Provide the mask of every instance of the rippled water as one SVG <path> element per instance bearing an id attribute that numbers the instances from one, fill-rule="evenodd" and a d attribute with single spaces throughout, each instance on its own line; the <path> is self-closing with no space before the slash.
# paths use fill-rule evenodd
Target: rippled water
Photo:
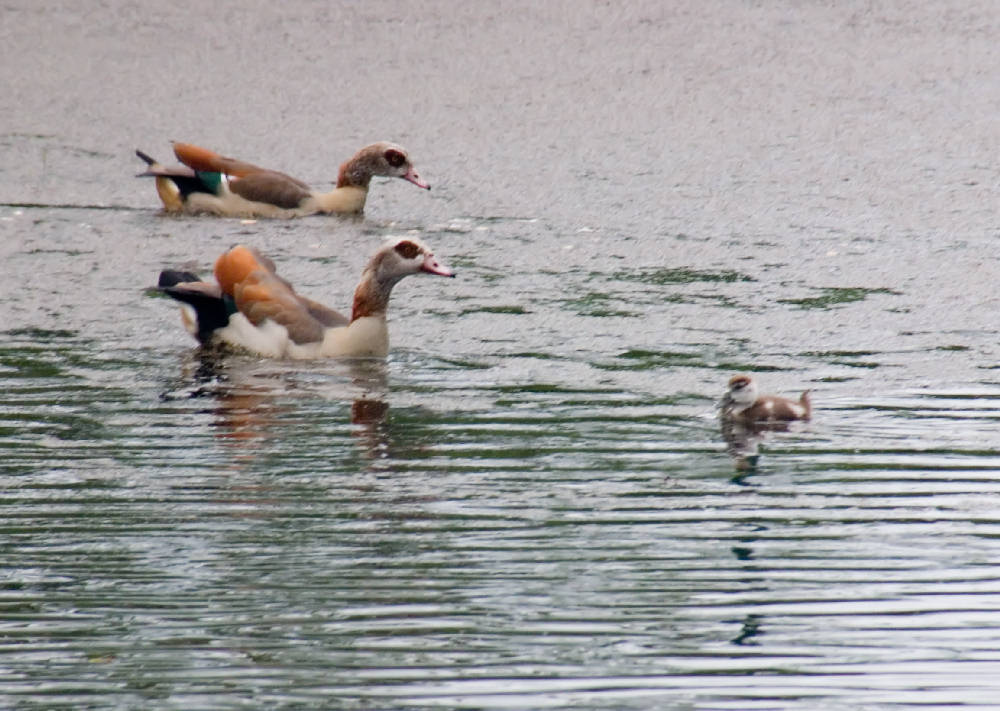
<path id="1" fill-rule="evenodd" d="M 995 708 L 1000 697 L 1000 397 L 993 200 L 998 11 L 991 4 L 921 3 L 824 7 L 725 3 L 454 6 L 443 3 L 209 7 L 198 25 L 176 8 L 110 2 L 100 20 L 75 8 L 17 4 L 3 11 L 0 73 L 10 88 L 2 117 L 0 413 L 0 706 L 12 708 L 518 708 L 836 709 Z M 384 362 L 278 362 L 197 352 L 169 302 L 151 288 L 159 268 L 180 265 L 206 272 L 219 251 L 240 240 L 261 246 L 302 292 L 345 307 L 362 264 L 385 235 L 418 234 L 460 275 L 456 280 L 408 279 L 397 287 L 391 309 L 392 355 Z M 164 156 L 167 138 L 195 140 L 323 182 L 343 157 L 364 141 L 390 137 L 408 146 L 432 193 L 395 181 L 374 185 L 366 218 L 252 222 L 159 216 L 152 186 L 133 179 L 135 146 Z M 731 456 L 713 409 L 729 375 L 753 370 L 765 389 L 789 395 L 812 389 L 816 419 L 750 442 L 757 466 Z M 343 66 L 364 49 L 366 61 L 319 81 L 304 68 Z M 323 151 L 311 141 L 323 125 L 337 134 Z M 220 71 L 196 73 L 211 58 Z"/>

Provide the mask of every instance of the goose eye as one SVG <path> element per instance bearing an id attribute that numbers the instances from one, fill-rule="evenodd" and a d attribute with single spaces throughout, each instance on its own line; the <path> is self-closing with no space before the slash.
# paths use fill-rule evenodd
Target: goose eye
<path id="1" fill-rule="evenodd" d="M 400 151 L 393 149 L 389 149 L 385 151 L 384 156 L 390 166 L 397 168 L 403 165 L 406 161 L 406 156 Z"/>
<path id="2" fill-rule="evenodd" d="M 412 259 L 418 256 L 421 252 L 421 248 L 413 242 L 408 240 L 404 240 L 395 246 L 395 251 L 405 259 Z"/>

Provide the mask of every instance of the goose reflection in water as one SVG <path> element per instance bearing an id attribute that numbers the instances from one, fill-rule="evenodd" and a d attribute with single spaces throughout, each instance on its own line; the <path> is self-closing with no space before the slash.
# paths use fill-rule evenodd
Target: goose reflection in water
<path id="1" fill-rule="evenodd" d="M 387 419 L 390 406 L 385 399 L 387 388 L 387 370 L 384 362 L 368 360 L 338 361 L 333 372 L 325 365 L 322 375 L 330 374 L 331 378 L 307 382 L 303 381 L 301 369 L 287 370 L 274 361 L 246 360 L 228 353 L 202 348 L 195 352 L 183 366 L 180 386 L 164 394 L 164 399 L 193 398 L 210 398 L 216 404 L 210 411 L 214 416 L 215 436 L 230 453 L 230 465 L 240 471 L 259 459 L 264 452 L 292 447 L 297 439 L 288 436 L 291 429 L 322 426 L 303 410 L 307 401 L 320 397 L 324 400 L 331 399 L 328 389 L 333 384 L 333 398 L 350 402 L 350 435 L 365 460 L 374 460 L 386 457 L 389 450 Z M 295 398 L 296 390 L 304 396 L 300 399 Z"/>

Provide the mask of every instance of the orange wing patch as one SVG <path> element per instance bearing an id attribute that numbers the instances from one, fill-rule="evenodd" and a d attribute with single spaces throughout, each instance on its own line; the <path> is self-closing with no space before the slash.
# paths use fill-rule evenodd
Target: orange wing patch
<path id="1" fill-rule="evenodd" d="M 191 144 L 174 142 L 173 147 L 176 156 L 181 162 L 195 170 L 213 172 L 220 172 L 219 161 L 222 157 L 218 154 L 207 149 Z"/>
<path id="2" fill-rule="evenodd" d="M 237 307 L 253 325 L 260 327 L 267 319 L 285 327 L 290 338 L 297 343 L 319 342 L 323 339 L 324 325 L 313 316 L 288 284 L 278 276 L 268 271 L 258 269 L 248 275 L 246 279 L 236 284 L 234 290 L 234 296 Z"/>
<path id="3" fill-rule="evenodd" d="M 176 157 L 184 164 L 197 171 L 224 173 L 233 177 L 244 177 L 251 174 L 264 171 L 264 169 L 240 160 L 227 157 L 210 150 L 192 144 L 175 142 L 173 146 Z"/>
<path id="4" fill-rule="evenodd" d="M 256 249 L 250 248 L 243 245 L 237 245 L 217 259 L 214 269 L 215 277 L 224 293 L 234 297 L 235 286 L 242 282 L 255 271 L 262 270 L 270 272 L 269 265 Z"/>
<path id="5" fill-rule="evenodd" d="M 283 308 L 283 301 L 287 300 L 288 295 L 282 290 L 277 282 L 267 272 L 257 271 L 235 285 L 234 296 L 238 309 L 255 325 L 260 326 L 265 319 L 280 320 L 275 318 L 280 314 Z"/>
<path id="6" fill-rule="evenodd" d="M 255 249 L 244 245 L 237 245 L 219 257 L 215 265 L 215 276 L 223 292 L 234 298 L 237 308 L 254 325 L 260 327 L 267 319 L 285 327 L 290 338 L 298 344 L 322 341 L 325 323 L 310 311 L 311 302 L 300 298 L 289 283 L 276 274 L 273 262 Z"/>

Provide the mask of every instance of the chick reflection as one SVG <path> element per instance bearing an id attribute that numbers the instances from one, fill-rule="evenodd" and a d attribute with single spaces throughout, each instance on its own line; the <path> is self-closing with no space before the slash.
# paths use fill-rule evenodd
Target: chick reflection
<path id="1" fill-rule="evenodd" d="M 750 472 L 756 469 L 759 458 L 759 447 L 764 435 L 758 430 L 758 426 L 754 424 L 725 418 L 720 418 L 722 436 L 727 446 L 727 453 L 733 460 L 736 470 L 740 472 Z"/>
<path id="2" fill-rule="evenodd" d="M 744 474 L 755 472 L 760 456 L 760 447 L 768 433 L 781 432 L 787 432 L 792 428 L 792 423 L 786 422 L 755 422 L 738 419 L 727 418 L 723 416 L 720 420 L 720 428 L 723 440 L 726 444 L 726 451 L 733 460 L 735 469 L 739 472 L 738 481 Z"/>
<path id="3" fill-rule="evenodd" d="M 386 421 L 389 407 L 385 399 L 387 377 L 385 364 L 379 361 L 340 361 L 333 365 L 327 363 L 305 372 L 300 364 L 293 369 L 284 364 L 201 350 L 184 370 L 189 397 L 209 397 L 216 403 L 212 410 L 217 438 L 230 454 L 229 461 L 234 468 L 243 469 L 259 459 L 262 453 L 295 445 L 296 438 L 289 438 L 289 432 L 318 426 L 315 415 L 304 411 L 314 405 L 317 397 L 337 401 L 351 401 L 351 436 L 366 459 L 382 457 L 388 449 Z"/>
<path id="4" fill-rule="evenodd" d="M 736 560 L 734 569 L 743 573 L 738 578 L 738 583 L 741 589 L 763 593 L 769 589 L 765 576 L 761 573 L 762 568 L 756 559 L 755 547 L 768 530 L 767 525 L 750 520 L 744 523 L 749 529 L 749 533 L 737 537 L 736 544 L 731 547 L 731 551 Z M 755 613 L 749 613 L 739 622 L 740 628 L 736 636 L 730 640 L 731 644 L 741 646 L 756 645 L 760 643 L 758 639 L 763 633 L 765 616 Z"/>

